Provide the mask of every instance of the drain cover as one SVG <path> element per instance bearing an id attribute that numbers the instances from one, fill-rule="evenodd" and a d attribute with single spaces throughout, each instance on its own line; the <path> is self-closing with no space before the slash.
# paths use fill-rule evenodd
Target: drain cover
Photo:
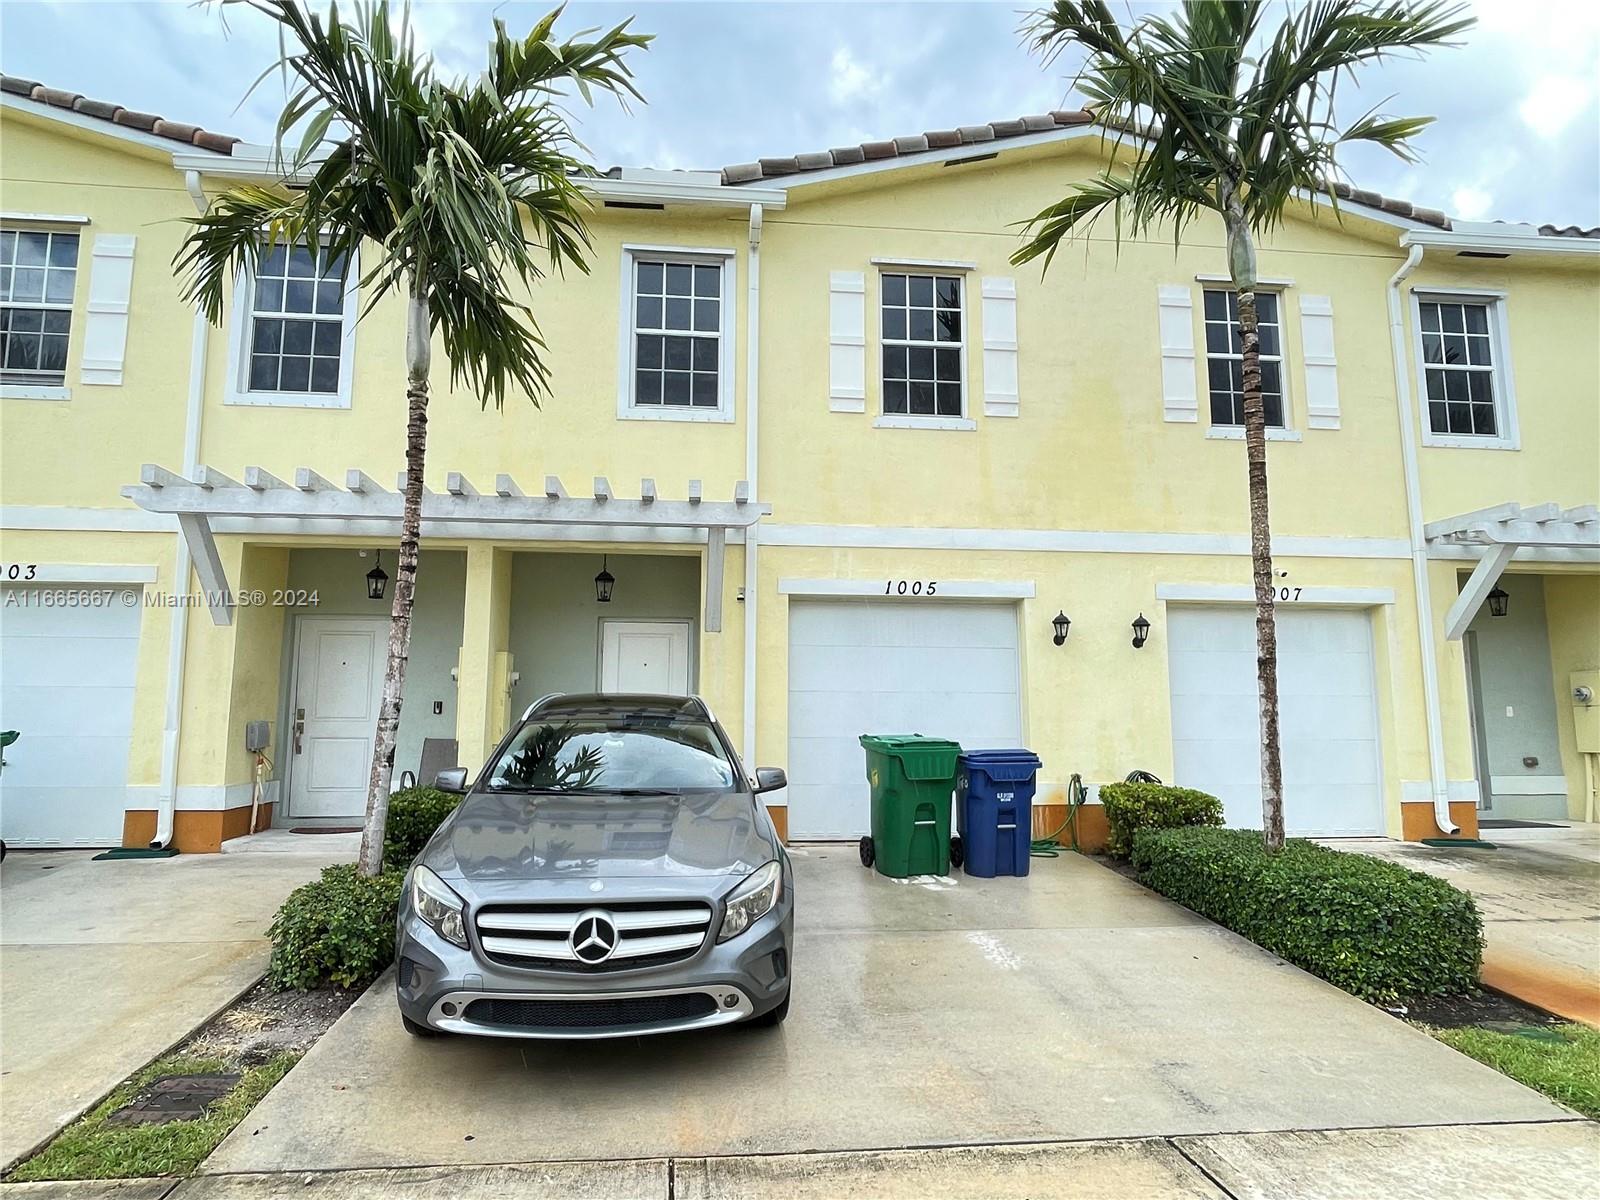
<path id="1" fill-rule="evenodd" d="M 228 1094 L 241 1077 L 236 1073 L 212 1073 L 163 1077 L 151 1084 L 130 1103 L 112 1113 L 106 1120 L 113 1124 L 156 1124 L 197 1119 L 204 1115 L 210 1106 Z"/>

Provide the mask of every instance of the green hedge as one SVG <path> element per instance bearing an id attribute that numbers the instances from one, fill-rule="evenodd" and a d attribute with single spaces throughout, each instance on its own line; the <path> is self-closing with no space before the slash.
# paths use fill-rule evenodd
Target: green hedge
<path id="1" fill-rule="evenodd" d="M 277 989 L 310 989 L 329 983 L 348 988 L 365 986 L 393 960 L 398 902 L 404 881 L 403 871 L 386 871 L 377 877 L 361 877 L 353 863 L 325 867 L 319 880 L 304 885 L 293 891 L 275 916 L 269 932 L 273 947 L 267 974 L 268 981 Z"/>
<path id="2" fill-rule="evenodd" d="M 1333 850 L 1304 841 L 1290 841 L 1280 853 L 1268 855 L 1257 831 L 1204 828 L 1147 830 L 1136 835 L 1132 858 L 1141 880 L 1156 891 L 1237 932 L 1274 953 L 1364 999 L 1382 1002 L 1461 993 L 1476 988 L 1483 949 L 1482 922 L 1472 897 L 1443 880 L 1364 855 Z"/>
<path id="3" fill-rule="evenodd" d="M 462 796 L 429 787 L 414 787 L 392 793 L 386 824 L 383 861 L 386 869 L 406 870 L 439 826 L 461 802 Z"/>
<path id="4" fill-rule="evenodd" d="M 1216 797 L 1194 789 L 1152 783 L 1121 782 L 1101 785 L 1099 794 L 1109 828 L 1107 851 L 1114 857 L 1127 859 L 1131 853 L 1135 834 L 1142 829 L 1193 826 L 1220 826 L 1223 822 L 1222 804 Z"/>

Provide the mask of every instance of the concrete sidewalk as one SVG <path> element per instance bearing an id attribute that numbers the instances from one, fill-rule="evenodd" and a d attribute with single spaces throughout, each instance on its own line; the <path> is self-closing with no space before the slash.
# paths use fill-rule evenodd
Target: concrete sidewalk
<path id="1" fill-rule="evenodd" d="M 1186 1138 L 964 1147 L 838 1154 L 562 1162 L 541 1164 L 194 1176 L 190 1180 L 0 1186 L 0 1200 L 388 1200 L 411 1196 L 447 1196 L 454 1200 L 829 1200 L 842 1196 L 905 1200 L 950 1194 L 974 1200 L 1365 1200 L 1565 1200 L 1600 1190 L 1600 1126 L 1582 1121 L 1549 1123 L 1244 1134 Z"/>
<path id="2" fill-rule="evenodd" d="M 1445 879 L 1474 895 L 1484 920 L 1486 943 L 1483 983 L 1549 1011 L 1600 1027 L 1600 825 L 1569 822 L 1563 827 L 1531 829 L 1485 829 L 1481 836 L 1496 845 L 1494 850 L 1450 849 L 1384 840 L 1355 840 L 1330 843 L 1340 849 L 1359 850 Z"/>
<path id="3" fill-rule="evenodd" d="M 251 985 L 264 970 L 268 955 L 266 928 L 285 895 L 334 860 L 322 853 L 264 856 L 182 855 L 174 858 L 91 862 L 94 851 L 12 851 L 0 867 L 0 1055 L 0 1165 L 10 1166 L 133 1072 L 177 1042 Z"/>
<path id="4" fill-rule="evenodd" d="M 213 1173 L 514 1163 L 565 1158 L 678 1159 L 1284 1130 L 1560 1120 L 1572 1114 L 1513 1081 L 1089 860 L 1073 855 L 1037 863 L 1027 879 L 891 881 L 859 867 L 853 847 L 810 847 L 796 857 L 797 916 L 793 1011 L 781 1030 L 733 1028 L 651 1038 L 572 1043 L 465 1038 L 415 1040 L 403 1033 L 388 977 L 357 1002 L 206 1162 Z"/>

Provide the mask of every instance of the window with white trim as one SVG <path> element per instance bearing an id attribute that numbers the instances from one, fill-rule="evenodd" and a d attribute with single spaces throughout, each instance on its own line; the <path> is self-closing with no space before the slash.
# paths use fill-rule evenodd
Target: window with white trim
<path id="1" fill-rule="evenodd" d="M 732 353 L 728 289 L 731 272 L 730 258 L 629 250 L 626 261 L 631 325 L 627 345 L 624 415 L 716 419 L 731 418 Z"/>
<path id="2" fill-rule="evenodd" d="M 236 294 L 228 404 L 304 407 L 349 407 L 357 302 L 357 265 L 349 255 L 333 254 L 324 246 L 313 251 L 306 245 L 280 245 L 264 249 L 254 270 L 240 272 Z"/>
<path id="3" fill-rule="evenodd" d="M 1503 437 L 1498 398 L 1494 306 L 1491 300 L 1460 299 L 1441 296 L 1417 300 L 1429 431 L 1434 435 L 1499 439 Z"/>
<path id="4" fill-rule="evenodd" d="M 0 228 L 0 383 L 57 386 L 64 384 L 80 241 L 77 232 Z"/>
<path id="5" fill-rule="evenodd" d="M 1203 290 L 1207 372 L 1212 426 L 1244 426 L 1243 350 L 1236 291 L 1210 288 Z M 1256 299 L 1262 398 L 1267 428 L 1285 428 L 1280 297 L 1275 292 L 1257 291 Z"/>
<path id="6" fill-rule="evenodd" d="M 959 275 L 884 272 L 880 277 L 882 364 L 882 412 L 887 416 L 958 418 L 964 417 L 964 381 L 963 280 Z"/>

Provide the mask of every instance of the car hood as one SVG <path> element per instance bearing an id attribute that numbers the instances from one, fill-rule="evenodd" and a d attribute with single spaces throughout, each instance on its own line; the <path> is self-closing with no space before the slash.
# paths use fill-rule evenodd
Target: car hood
<path id="1" fill-rule="evenodd" d="M 617 797 L 475 792 L 468 796 L 430 844 L 421 861 L 438 872 L 480 882 L 540 879 L 558 881 L 638 877 L 667 878 L 743 876 L 780 855 L 766 822 L 758 819 L 749 793 L 716 792 Z"/>

